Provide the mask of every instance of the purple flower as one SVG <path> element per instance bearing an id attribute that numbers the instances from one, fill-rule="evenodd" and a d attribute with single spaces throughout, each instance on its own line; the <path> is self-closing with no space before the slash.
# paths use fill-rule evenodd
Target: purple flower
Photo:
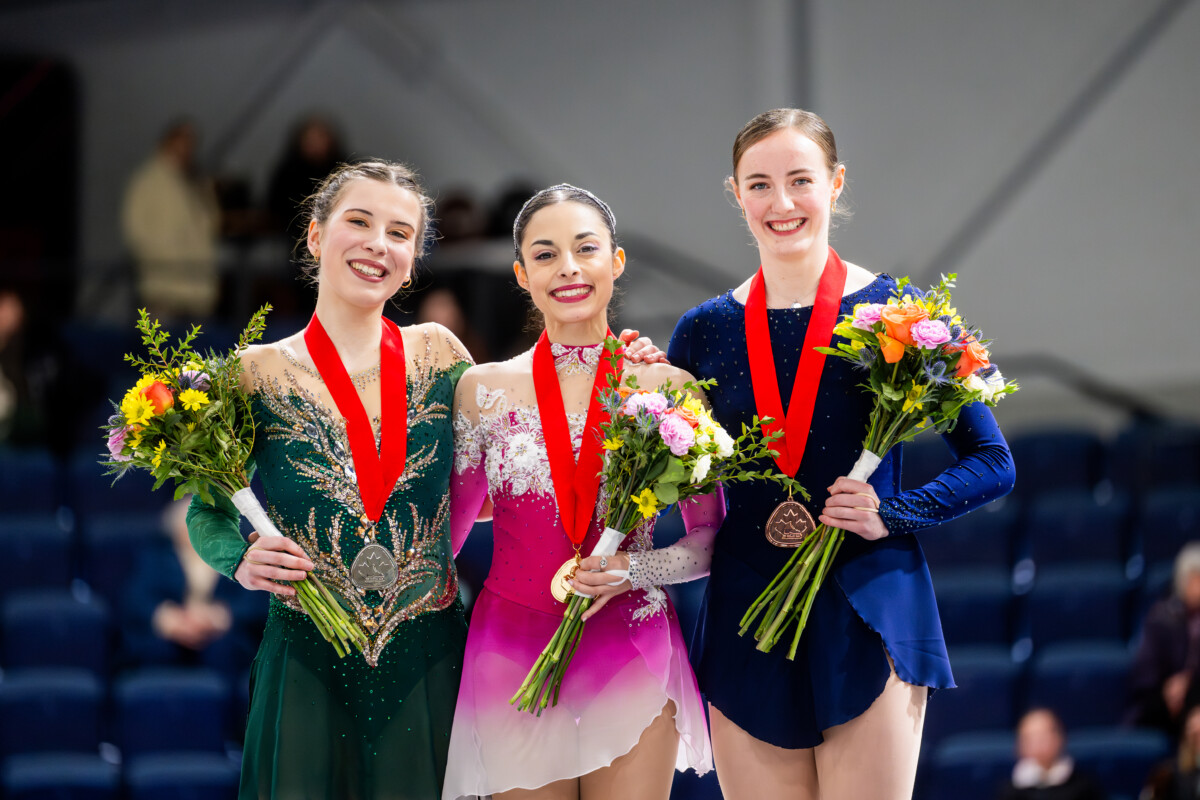
<path id="1" fill-rule="evenodd" d="M 950 331 L 945 324 L 939 320 L 921 320 L 911 325 L 910 334 L 918 347 L 922 349 L 931 350 L 950 341 L 951 337 Z"/>
<path id="2" fill-rule="evenodd" d="M 695 434 L 690 424 L 680 417 L 675 415 L 669 415 L 662 418 L 659 424 L 658 431 L 661 438 L 673 454 L 680 457 L 686 455 L 695 440 Z"/>
<path id="3" fill-rule="evenodd" d="M 196 370 L 188 370 L 181 371 L 179 382 L 181 390 L 192 389 L 199 391 L 208 391 L 210 388 L 210 376 L 206 373 Z"/>
<path id="4" fill-rule="evenodd" d="M 122 454 L 125 437 L 129 431 L 128 427 L 115 428 L 111 431 L 107 441 L 108 450 L 112 458 L 117 461 L 130 461 L 131 457 Z"/>
<path id="5" fill-rule="evenodd" d="M 632 394 L 626 401 L 622 411 L 626 416 L 636 416 L 639 411 L 644 411 L 656 419 L 666 412 L 669 406 L 669 401 L 665 396 L 657 392 Z"/>
<path id="6" fill-rule="evenodd" d="M 881 319 L 881 315 L 884 305 L 871 303 L 872 304 L 861 304 L 855 307 L 852 323 L 853 327 L 863 330 L 872 330 L 875 323 L 878 323 Z"/>

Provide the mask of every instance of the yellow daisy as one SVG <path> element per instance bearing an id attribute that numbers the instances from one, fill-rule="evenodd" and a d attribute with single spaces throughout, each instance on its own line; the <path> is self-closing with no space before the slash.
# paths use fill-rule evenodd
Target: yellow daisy
<path id="1" fill-rule="evenodd" d="M 186 410 L 193 411 L 199 411 L 202 406 L 209 404 L 210 400 L 205 392 L 193 389 L 186 389 L 179 393 L 178 399 L 183 405 Z"/>

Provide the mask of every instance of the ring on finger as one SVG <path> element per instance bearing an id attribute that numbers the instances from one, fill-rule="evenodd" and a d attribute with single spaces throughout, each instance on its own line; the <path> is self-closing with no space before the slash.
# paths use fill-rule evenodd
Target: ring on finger
<path id="1" fill-rule="evenodd" d="M 607 569 L 608 564 L 606 556 L 601 556 L 599 563 L 599 565 L 602 570 Z"/>
<path id="2" fill-rule="evenodd" d="M 866 492 L 855 492 L 856 495 L 864 497 L 873 504 L 873 508 L 869 510 L 878 511 L 880 507 L 880 502 L 877 496 L 871 494 Z"/>

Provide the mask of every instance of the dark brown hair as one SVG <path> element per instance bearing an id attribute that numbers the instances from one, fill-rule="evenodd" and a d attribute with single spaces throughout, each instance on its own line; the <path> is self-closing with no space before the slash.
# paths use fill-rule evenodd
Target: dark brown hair
<path id="1" fill-rule="evenodd" d="M 615 217 L 609 206 L 593 194 L 583 189 L 564 183 L 541 190 L 535 194 L 524 204 L 514 220 L 513 235 L 515 258 L 521 265 L 525 266 L 521 249 L 524 233 L 533 215 L 538 211 L 547 206 L 570 201 L 577 202 L 592 208 L 600 214 L 610 235 L 612 249 L 614 254 L 618 248 Z"/>
<path id="2" fill-rule="evenodd" d="M 835 172 L 839 163 L 835 138 L 830 128 L 820 116 L 806 110 L 794 108 L 778 108 L 761 113 L 749 121 L 736 136 L 732 151 L 733 179 L 736 184 L 738 166 L 747 149 L 777 131 L 788 129 L 795 129 L 816 143 L 821 149 L 825 157 L 827 167 L 831 175 Z"/>
<path id="3" fill-rule="evenodd" d="M 395 185 L 410 192 L 417 198 L 420 209 L 420 219 L 417 224 L 414 258 L 420 258 L 426 254 L 431 237 L 432 223 L 431 215 L 432 201 L 418 181 L 414 171 L 401 163 L 383 160 L 372 160 L 353 163 L 341 164 L 321 182 L 316 191 L 304 201 L 302 215 L 323 225 L 327 222 L 342 193 L 348 184 L 357 179 L 367 179 Z M 318 264 L 305 247 L 305 240 L 297 243 L 301 254 L 302 267 L 311 278 Z"/>

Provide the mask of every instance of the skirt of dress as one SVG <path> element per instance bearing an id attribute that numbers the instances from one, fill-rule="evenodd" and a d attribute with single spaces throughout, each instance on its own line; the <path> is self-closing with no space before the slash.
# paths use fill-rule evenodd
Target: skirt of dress
<path id="1" fill-rule="evenodd" d="M 484 587 L 473 607 L 443 794 L 444 800 L 481 797 L 515 788 L 535 788 L 560 780 L 582 776 L 608 765 L 631 750 L 670 700 L 675 704 L 675 726 L 680 735 L 676 769 L 706 772 L 712 768 L 712 755 L 703 708 L 674 609 L 667 603 L 650 615 L 643 592 L 629 592 L 614 599 L 586 623 L 579 646 L 564 679 L 557 706 L 548 708 L 539 716 L 519 710 L 509 702 L 561 621 L 561 614 L 548 614 L 503 598 Z"/>
<path id="2" fill-rule="evenodd" d="M 458 691 L 466 629 L 460 601 L 449 608 L 400 623 L 376 667 L 369 666 L 357 652 L 340 659 L 307 618 L 279 603 L 273 601 L 261 646 L 251 672 L 250 704 L 241 778 L 240 798 L 297 798 L 429 800 L 440 795 L 455 701 Z"/>

